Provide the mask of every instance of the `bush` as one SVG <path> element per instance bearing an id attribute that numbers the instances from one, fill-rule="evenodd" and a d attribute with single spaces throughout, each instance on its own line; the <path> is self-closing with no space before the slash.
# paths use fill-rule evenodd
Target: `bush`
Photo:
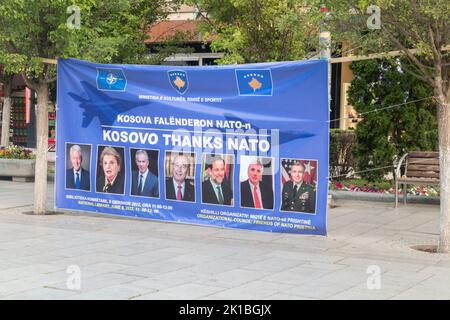
<path id="1" fill-rule="evenodd" d="M 13 145 L 6 148 L 4 148 L 0 149 L 0 159 L 35 159 L 35 155 L 33 154 L 31 150 L 18 146 Z"/>
<path id="2" fill-rule="evenodd" d="M 330 149 L 329 162 L 330 170 L 329 174 L 330 178 L 346 175 L 352 171 L 354 166 L 354 161 L 352 153 L 353 148 L 356 142 L 356 136 L 353 131 L 349 131 L 337 129 L 331 129 L 330 132 Z"/>
<path id="3" fill-rule="evenodd" d="M 382 179 L 388 172 L 393 172 L 395 164 L 404 153 L 417 150 L 430 151 L 437 150 L 437 122 L 435 102 L 430 98 L 433 94 L 433 88 L 404 71 L 411 68 L 407 60 L 401 59 L 390 60 L 374 60 L 353 62 L 351 66 L 354 76 L 349 92 L 349 101 L 354 107 L 358 113 L 362 113 L 363 119 L 356 128 L 357 143 L 353 149 L 356 171 L 364 171 L 359 175 L 371 181 Z M 386 107 L 401 105 L 390 109 Z"/>

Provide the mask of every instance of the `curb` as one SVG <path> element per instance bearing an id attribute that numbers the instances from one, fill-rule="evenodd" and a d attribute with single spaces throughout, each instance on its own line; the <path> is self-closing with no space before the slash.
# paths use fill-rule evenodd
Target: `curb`
<path id="1" fill-rule="evenodd" d="M 387 202 L 391 202 L 394 207 L 395 201 L 395 195 L 391 194 L 385 194 L 362 192 L 338 191 L 333 190 L 329 190 L 329 192 L 332 196 L 333 200 L 351 200 L 366 201 Z M 432 197 L 412 195 L 407 195 L 407 203 L 434 204 L 440 205 L 440 197 Z M 399 204 L 403 204 L 403 196 L 401 193 L 399 196 Z"/>

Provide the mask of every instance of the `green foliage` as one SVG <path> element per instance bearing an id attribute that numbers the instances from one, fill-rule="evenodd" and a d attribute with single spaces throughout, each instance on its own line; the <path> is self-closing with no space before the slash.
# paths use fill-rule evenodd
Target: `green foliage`
<path id="1" fill-rule="evenodd" d="M 201 12 L 207 12 L 207 16 L 200 28 L 204 35 L 205 40 L 212 39 L 211 48 L 217 52 L 222 52 L 226 53 L 218 62 L 224 64 L 283 61 L 301 59 L 308 53 L 311 47 L 316 47 L 318 40 L 318 25 L 321 18 L 319 0 L 261 0 L 257 1 L 249 0 L 186 0 L 190 4 L 195 4 Z"/>
<path id="2" fill-rule="evenodd" d="M 83 57 L 85 59 L 98 62 L 111 63 L 141 63 L 147 52 L 144 42 L 146 38 L 146 31 L 150 26 L 156 20 L 165 16 L 163 9 L 165 2 L 164 0 L 155 0 L 151 1 L 141 0 L 128 1 L 128 0 L 111 1 L 101 0 L 95 0 L 87 9 L 85 14 L 82 14 L 81 32 L 77 32 L 78 39 L 75 43 L 73 56 Z"/>
<path id="3" fill-rule="evenodd" d="M 163 8 L 167 3 L 163 0 L 117 0 L 113 1 L 101 0 L 2 0 L 0 4 L 0 64 L 4 65 L 5 71 L 12 73 L 23 73 L 29 80 L 49 81 L 55 73 L 54 67 L 51 71 L 42 63 L 41 58 L 45 58 L 72 57 L 107 63 L 139 63 L 146 52 L 144 41 L 146 31 L 150 24 L 165 15 Z M 66 9 L 71 5 L 75 5 L 80 8 L 81 22 L 79 30 L 69 28 L 67 21 L 70 16 Z"/>
<path id="4" fill-rule="evenodd" d="M 392 181 L 381 179 L 373 181 L 368 180 L 363 178 L 357 178 L 355 179 L 339 179 L 339 183 L 333 184 L 332 183 L 333 189 L 345 189 L 353 191 L 357 188 L 359 189 L 358 191 L 376 190 L 379 191 L 388 191 L 392 189 L 394 185 Z"/>
<path id="5" fill-rule="evenodd" d="M 448 105 L 450 89 L 450 55 L 441 49 L 450 44 L 450 0 L 422 0 L 418 1 L 408 0 L 326 0 L 332 8 L 329 23 L 330 28 L 333 32 L 334 44 L 344 43 L 343 51 L 356 54 L 379 53 L 398 50 L 408 54 L 405 55 L 412 63 L 404 70 L 432 86 L 440 105 Z M 368 5 L 378 5 L 380 12 L 380 20 L 379 29 L 369 28 L 367 24 L 370 16 L 366 11 Z M 409 49 L 418 49 L 413 51 Z"/>
<path id="6" fill-rule="evenodd" d="M 31 150 L 18 146 L 12 145 L 5 148 L 0 148 L 0 159 L 35 159 L 36 157 L 32 152 Z"/>
<path id="7" fill-rule="evenodd" d="M 374 110 L 390 106 L 431 97 L 433 92 L 430 86 L 410 75 L 403 72 L 401 68 L 409 63 L 405 60 L 388 61 L 384 60 L 368 60 L 370 61 L 352 62 L 351 67 L 355 77 L 349 91 L 349 101 L 359 113 L 366 113 L 356 129 L 357 143 L 353 150 L 358 171 L 368 170 L 388 166 L 392 166 L 394 162 L 406 152 L 416 150 L 437 150 L 438 135 L 437 131 L 436 106 L 431 98 L 397 107 L 378 111 Z M 370 180 L 378 179 L 394 168 L 386 168 L 361 173 L 362 176 Z"/>
<path id="8" fill-rule="evenodd" d="M 350 41 L 353 45 L 358 46 L 358 52 L 362 53 L 373 52 L 381 52 L 399 49 L 398 43 L 408 48 L 420 48 L 425 49 L 423 56 L 431 55 L 433 45 L 428 28 L 429 25 L 434 25 L 434 29 L 442 31 L 449 30 L 450 4 L 449 0 L 423 0 L 417 1 L 409 0 L 326 0 L 327 6 L 331 8 L 330 27 L 333 31 L 333 38 L 337 40 L 336 44 L 342 41 Z M 376 5 L 380 8 L 381 18 L 381 29 L 368 29 L 367 22 L 369 15 L 366 10 L 369 5 Z M 448 45 L 449 35 L 441 31 L 441 41 Z M 397 39 L 397 44 L 391 36 Z"/>

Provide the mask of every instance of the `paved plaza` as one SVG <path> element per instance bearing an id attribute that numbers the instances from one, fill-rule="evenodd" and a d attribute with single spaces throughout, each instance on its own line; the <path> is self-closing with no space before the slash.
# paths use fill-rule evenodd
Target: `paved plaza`
<path id="1" fill-rule="evenodd" d="M 33 184 L 0 180 L 0 299 L 450 299 L 450 255 L 435 254 L 414 250 L 412 246 L 437 244 L 439 206 L 413 204 L 394 209 L 392 203 L 385 203 L 342 200 L 335 202 L 335 207 L 328 212 L 328 237 L 268 233 L 122 218 L 78 212 L 41 216 L 25 214 L 32 210 Z M 74 272 L 79 267 L 80 289 L 71 287 Z M 53 184 L 48 184 L 48 208 L 53 208 Z"/>

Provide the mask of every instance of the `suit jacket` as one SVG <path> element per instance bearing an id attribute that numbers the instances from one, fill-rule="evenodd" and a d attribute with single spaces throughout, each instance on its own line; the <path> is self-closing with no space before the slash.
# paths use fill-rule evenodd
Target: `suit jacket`
<path id="1" fill-rule="evenodd" d="M 194 182 L 190 179 L 185 179 L 185 187 L 184 194 L 181 201 L 187 201 L 194 202 L 195 200 L 195 191 Z M 176 192 L 173 183 L 173 178 L 166 178 L 165 183 L 166 199 L 176 200 Z"/>
<path id="2" fill-rule="evenodd" d="M 113 184 L 107 193 L 123 194 L 124 192 L 124 176 L 122 172 L 119 172 Z M 102 169 L 102 171 L 96 180 L 96 192 L 104 192 L 103 189 L 105 185 L 105 177 Z"/>
<path id="3" fill-rule="evenodd" d="M 273 209 L 274 203 L 274 197 L 272 185 L 265 183 L 260 182 L 259 186 L 262 200 L 260 200 L 264 209 Z M 240 194 L 241 202 L 241 207 L 249 207 L 254 208 L 255 206 L 253 199 L 253 191 L 250 186 L 248 178 L 246 181 L 241 182 Z"/>
<path id="4" fill-rule="evenodd" d="M 80 185 L 80 190 L 83 190 L 90 191 L 90 176 L 89 172 L 81 168 Z M 71 189 L 76 189 L 74 173 L 73 168 L 69 168 L 71 169 L 66 170 L 66 188 Z"/>
<path id="5" fill-rule="evenodd" d="M 294 185 L 292 181 L 288 181 L 283 185 L 282 194 L 282 205 L 281 210 L 288 211 L 302 212 L 311 213 L 315 213 L 316 193 L 313 186 L 304 182 L 302 184 L 294 195 L 293 185 Z M 299 197 L 306 192 L 308 192 L 309 196 L 307 200 L 303 200 Z"/>
<path id="6" fill-rule="evenodd" d="M 154 197 L 158 198 L 159 196 L 158 178 L 152 173 L 149 170 L 147 176 L 144 183 L 144 187 L 141 194 L 139 195 L 138 192 L 139 176 L 139 172 L 140 171 L 136 170 L 132 172 L 132 178 L 131 195 L 137 195 L 141 196 L 150 197 Z"/>
<path id="7" fill-rule="evenodd" d="M 207 180 L 202 183 L 202 199 L 203 203 L 219 204 L 215 191 L 210 181 L 208 180 Z M 223 182 L 221 185 L 222 194 L 223 194 L 224 201 L 223 205 L 231 205 L 231 201 L 233 198 L 233 193 L 231 189 L 227 184 Z"/>

